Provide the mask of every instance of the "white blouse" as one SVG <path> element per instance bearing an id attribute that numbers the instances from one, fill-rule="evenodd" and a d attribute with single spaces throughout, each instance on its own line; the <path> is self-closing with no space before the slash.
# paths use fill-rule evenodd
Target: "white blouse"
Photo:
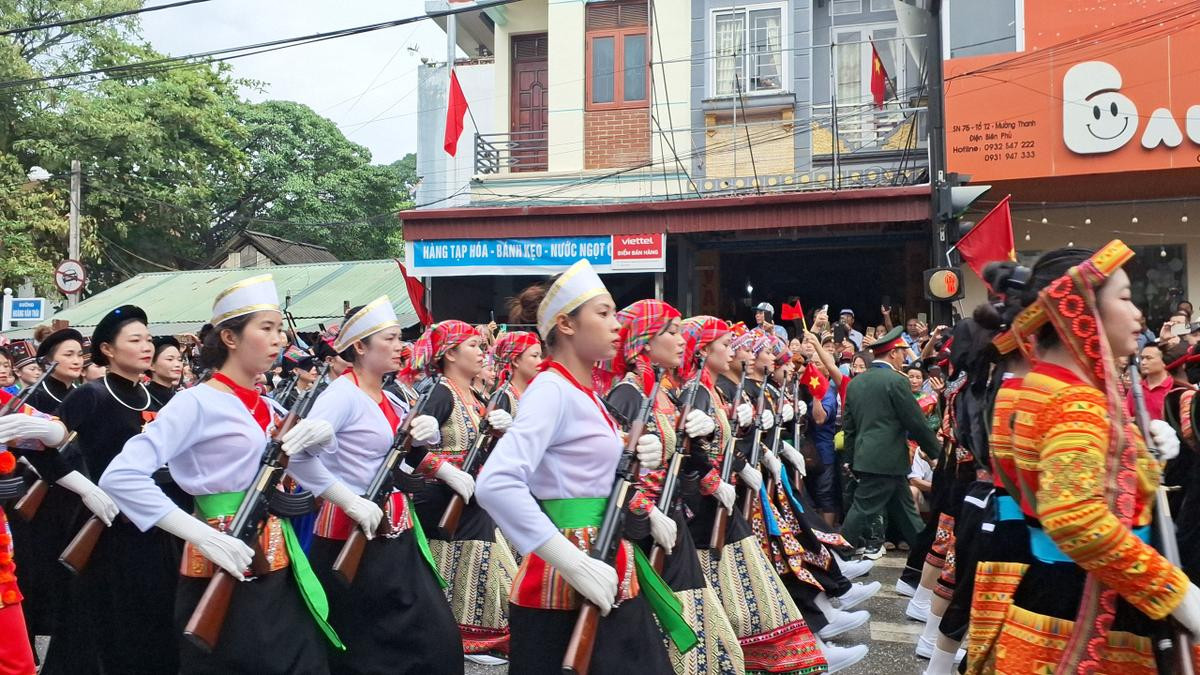
<path id="1" fill-rule="evenodd" d="M 306 449 L 290 458 L 288 472 L 305 488 L 317 495 L 323 494 L 339 479 L 357 494 L 363 494 L 373 478 L 393 441 L 394 434 L 380 406 L 358 387 L 350 376 L 343 375 L 330 384 L 317 400 L 307 418 L 314 420 L 325 420 L 334 430 L 334 440 L 328 445 Z M 407 414 L 407 406 L 384 391 L 384 396 L 402 422 Z"/>
<path id="2" fill-rule="evenodd" d="M 603 405 L 598 397 L 584 392 L 551 369 L 537 376 L 524 394 L 514 422 L 497 444 L 480 473 L 474 495 L 521 554 L 527 555 L 549 540 L 558 530 L 538 506 L 537 500 L 608 497 L 615 478 L 615 471 L 623 449 L 620 438 L 599 406 Z"/>
<path id="3" fill-rule="evenodd" d="M 100 478 L 99 485 L 138 528 L 145 532 L 177 507 L 155 483 L 151 476 L 154 471 L 165 464 L 175 482 L 190 495 L 203 495 L 244 490 L 249 486 L 258 470 L 271 427 L 264 431 L 241 401 L 234 395 L 204 384 L 177 393 L 141 433 L 128 440 Z M 269 400 L 264 398 L 263 405 L 270 405 Z"/>

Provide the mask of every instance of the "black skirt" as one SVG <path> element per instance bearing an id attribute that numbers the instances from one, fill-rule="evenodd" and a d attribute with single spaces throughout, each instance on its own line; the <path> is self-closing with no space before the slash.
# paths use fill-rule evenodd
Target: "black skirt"
<path id="1" fill-rule="evenodd" d="M 69 594 L 69 605 L 62 610 L 47 654 L 43 672 L 49 674 L 124 673 L 153 675 L 178 672 L 180 633 L 174 629 L 172 620 L 178 574 L 180 546 L 177 539 L 158 528 L 143 533 L 125 518 L 119 517 L 101 535 L 87 566 L 77 578 L 68 573 L 69 583 L 63 590 Z"/>
<path id="2" fill-rule="evenodd" d="M 59 556 L 83 522 L 79 497 L 64 488 L 51 484 L 32 522 L 26 522 L 9 504 L 5 507 L 8 522 L 12 532 L 15 562 L 19 576 L 19 584 L 24 597 L 23 606 L 29 635 L 54 635 L 63 612 L 72 609 L 67 590 L 72 580 L 72 574 L 57 561 Z"/>
<path id="3" fill-rule="evenodd" d="M 408 531 L 395 538 L 377 538 L 367 543 L 354 583 L 349 588 L 332 574 L 332 565 L 343 545 L 342 541 L 314 536 L 310 555 L 312 565 L 328 596 L 330 606 L 329 621 L 348 648 L 344 651 L 328 646 L 330 669 L 335 673 L 398 675 L 403 673 L 460 674 L 464 672 L 463 649 L 458 627 L 433 572 L 422 556 L 413 533 Z"/>
<path id="4" fill-rule="evenodd" d="M 439 481 L 424 481 L 410 486 L 414 488 L 411 493 L 415 516 L 419 518 L 427 537 L 432 540 L 446 540 L 439 530 L 437 526 L 454 493 L 452 489 Z M 453 536 L 453 541 L 476 541 L 495 542 L 496 525 L 488 513 L 473 500 L 465 505 L 457 528 Z"/>
<path id="5" fill-rule="evenodd" d="M 242 673 L 257 675 L 323 675 L 329 673 L 325 647 L 326 639 L 307 608 L 290 569 L 282 569 L 238 584 L 234 591 L 226 618 L 213 653 L 206 654 L 185 639 L 180 640 L 180 673 L 223 675 Z M 180 577 L 176 593 L 175 624 L 179 636 L 210 581 L 205 578 Z"/>
<path id="6" fill-rule="evenodd" d="M 590 675 L 672 675 L 673 671 L 662 634 L 643 598 L 639 596 L 624 602 L 600 619 L 589 671 Z M 562 661 L 578 615 L 578 611 L 534 609 L 510 605 L 511 644 L 508 671 L 510 675 L 561 675 Z"/>

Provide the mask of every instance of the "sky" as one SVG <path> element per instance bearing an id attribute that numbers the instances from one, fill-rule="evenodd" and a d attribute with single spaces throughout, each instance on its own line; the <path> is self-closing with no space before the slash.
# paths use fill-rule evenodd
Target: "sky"
<path id="1" fill-rule="evenodd" d="M 417 71 L 421 56 L 440 63 L 446 60 L 446 35 L 433 21 L 427 20 L 377 31 L 230 60 L 234 76 L 263 82 L 262 91 L 243 90 L 249 100 L 288 100 L 300 102 L 335 122 L 349 139 L 370 149 L 374 163 L 386 164 L 416 150 Z M 158 51 L 180 55 L 365 25 L 424 14 L 424 0 L 213 0 L 209 2 L 142 14 L 143 37 Z"/>

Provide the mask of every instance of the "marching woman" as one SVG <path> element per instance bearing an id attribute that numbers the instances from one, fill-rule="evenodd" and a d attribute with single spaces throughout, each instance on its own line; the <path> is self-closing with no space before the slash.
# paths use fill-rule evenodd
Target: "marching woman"
<path id="1" fill-rule="evenodd" d="M 514 331 L 500 336 L 492 347 L 497 371 L 497 389 L 503 388 L 505 393 L 496 406 L 512 416 L 516 416 L 521 396 L 538 372 L 542 362 L 542 350 L 540 341 L 535 333 L 523 331 Z"/>
<path id="2" fill-rule="evenodd" d="M 1124 412 L 1116 360 L 1136 353 L 1141 314 L 1132 301 L 1129 276 L 1120 268 L 1134 255 L 1121 241 L 1114 241 L 1092 256 L 1078 249 L 1058 249 L 1041 256 L 1022 298 L 1026 308 L 1015 323 L 1036 328 L 1036 362 L 1024 380 L 1014 407 L 1013 445 L 1018 493 L 1013 495 L 1023 514 L 1033 559 L 1021 578 L 1001 624 L 995 648 L 995 671 L 1001 673 L 1027 673 L 1052 667 L 1058 672 L 1156 673 L 1153 639 L 1162 625 L 1156 623 L 1170 615 L 1194 635 L 1200 633 L 1200 590 L 1149 544 L 1154 495 L 1159 483 L 1160 466 L 1147 450 L 1141 432 Z M 1178 452 L 1178 440 L 1168 424 L 1154 421 L 1146 431 L 1167 458 Z M 977 588 L 986 581 L 977 571 Z"/>
<path id="3" fill-rule="evenodd" d="M 155 403 L 156 409 L 161 409 L 173 396 L 179 388 L 183 370 L 183 361 L 180 342 L 172 336 L 162 336 L 153 338 L 154 354 L 149 372 L 150 381 L 145 385 Z"/>
<path id="4" fill-rule="evenodd" d="M 414 491 L 415 510 L 426 533 L 442 579 L 447 582 L 446 592 L 461 633 L 464 653 L 478 663 L 493 664 L 508 652 L 508 596 L 517 567 L 511 551 L 490 516 L 472 500 L 475 478 L 460 469 L 476 438 L 486 409 L 483 401 L 471 390 L 471 383 L 483 367 L 483 339 L 470 324 L 449 319 L 429 328 L 414 347 L 413 370 L 442 373 L 437 382 L 420 417 L 415 418 L 410 428 L 414 449 L 405 461 L 425 482 Z M 467 502 L 452 541 L 445 540 L 436 526 L 455 492 Z M 513 420 L 504 410 L 493 410 L 486 419 L 493 430 L 503 432 Z"/>
<path id="5" fill-rule="evenodd" d="M 682 376 L 691 378 L 701 359 L 706 358 L 694 406 L 698 410 L 709 411 L 716 424 L 716 433 L 701 442 L 711 465 L 699 477 L 698 489 L 684 492 L 684 504 L 694 514 L 687 527 L 698 549 L 697 556 L 711 587 L 715 590 L 742 647 L 746 671 L 768 673 L 812 673 L 825 671 L 827 664 L 841 663 L 843 668 L 866 655 L 866 647 L 847 649 L 826 645 L 825 653 L 792 600 L 740 511 L 734 508 L 735 485 L 721 480 L 720 469 L 740 420 L 748 425 L 753 413 L 748 403 L 739 403 L 731 421 L 730 404 L 715 383 L 728 375 L 734 353 L 730 346 L 733 336 L 730 324 L 709 315 L 689 318 L 681 325 L 686 344 Z M 722 554 L 718 555 L 709 548 L 718 509 L 723 508 L 730 512 Z M 734 459 L 735 466 L 744 460 Z"/>
<path id="6" fill-rule="evenodd" d="M 671 642 L 670 657 L 676 673 L 681 675 L 742 672 L 745 668 L 741 647 L 718 598 L 703 573 L 681 501 L 684 494 L 699 490 L 698 473 L 712 468 L 705 452 L 697 450 L 684 459 L 673 504 L 657 505 L 667 475 L 664 467 L 643 475 L 628 507 L 635 515 L 649 518 L 652 540 L 666 553 L 662 576 L 680 601 L 683 615 L 698 637 L 695 647 L 684 652 Z M 604 377 L 621 377 L 607 395 L 608 402 L 621 418 L 633 421 L 654 384 L 654 367 L 675 371 L 683 365 L 685 344 L 680 331 L 680 313 L 660 300 L 641 300 L 618 312 L 621 344 L 613 361 L 605 363 Z M 676 417 L 681 413 L 665 389 L 660 389 L 652 406 L 651 422 L 646 429 L 656 431 L 661 441 L 660 468 L 669 465 L 674 455 L 683 451 L 686 440 L 676 435 Z M 684 423 L 684 432 L 698 447 L 698 438 L 711 436 L 716 424 L 705 411 L 693 407 Z M 678 398 L 686 395 L 680 388 Z"/>
<path id="7" fill-rule="evenodd" d="M 345 639 L 347 650 L 329 649 L 330 670 L 337 673 L 461 673 L 463 669 L 462 646 L 454 618 L 441 589 L 429 547 L 404 493 L 394 489 L 384 511 L 363 496 L 392 445 L 393 437 L 409 407 L 382 390 L 384 375 L 397 369 L 401 355 L 400 326 L 390 300 L 385 296 L 349 312 L 334 347 L 351 366 L 323 392 L 306 419 L 329 423 L 334 437 L 329 445 L 305 449 L 292 455 L 288 470 L 306 488 L 325 498 L 315 525 L 315 537 L 309 558 L 330 599 L 330 622 Z M 333 578 L 332 566 L 353 527 L 361 527 L 370 541 L 353 582 L 349 587 Z"/>
<path id="8" fill-rule="evenodd" d="M 0 671 L 6 675 L 31 675 L 37 672 L 33 652 L 31 635 L 25 623 L 23 597 L 16 575 L 17 566 L 14 560 L 14 541 L 4 512 L 0 509 Z M 56 447 L 66 439 L 68 433 L 63 424 L 44 413 L 26 405 L 0 419 L 0 443 L 19 445 L 32 452 L 41 447 Z M 0 448 L 0 476 L 9 476 L 15 471 L 17 460 L 9 448 Z M 7 405 L 13 398 L 12 394 L 0 390 L 0 405 Z"/>
<path id="9" fill-rule="evenodd" d="M 601 614 L 590 664 L 591 672 L 600 675 L 626 675 L 633 671 L 663 675 L 673 672 L 662 637 L 645 596 L 654 591 L 658 600 L 675 601 L 630 542 L 621 541 L 614 567 L 587 554 L 601 522 L 624 447 L 618 426 L 591 385 L 594 364 L 617 355 L 619 325 L 612 297 L 586 260 L 579 261 L 547 287 L 528 288 L 521 296 L 527 305 L 537 307 L 535 316 L 526 315 L 520 323 L 536 323 L 551 357 L 522 397 L 519 417 L 499 441 L 480 477 L 478 497 L 524 557 L 511 594 L 510 672 L 536 675 L 562 672 L 562 663 L 582 600 L 597 605 Z M 649 433 L 638 441 L 643 468 L 656 469 L 661 458 L 661 446 Z M 664 613 L 659 619 L 676 628 L 682 619 L 677 613 L 672 622 Z"/>
<path id="10" fill-rule="evenodd" d="M 185 640 L 178 640 L 180 673 L 328 673 L 323 640 L 341 644 L 326 620 L 328 602 L 288 522 L 269 515 L 258 539 L 270 570 L 255 577 L 247 575 L 255 550 L 225 533 L 259 467 L 274 422 L 270 403 L 251 389 L 256 375 L 270 369 L 283 344 L 278 296 L 270 274 L 242 280 L 217 296 L 202 351 L 203 366 L 215 369 L 209 381 L 177 393 L 159 415 L 112 460 L 100 481 L 132 523 L 145 532 L 155 526 L 186 541 L 175 598 L 173 637 L 180 634 L 218 567 L 238 579 L 218 642 L 209 654 Z M 332 442 L 328 423 L 300 421 L 283 440 L 285 452 L 297 453 L 305 444 L 324 445 Z M 166 463 L 176 484 L 195 497 L 197 517 L 180 510 L 155 483 L 151 474 Z"/>

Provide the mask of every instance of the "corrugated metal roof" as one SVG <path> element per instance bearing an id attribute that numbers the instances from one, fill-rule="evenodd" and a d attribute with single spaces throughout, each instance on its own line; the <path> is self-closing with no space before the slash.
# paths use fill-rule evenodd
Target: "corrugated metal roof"
<path id="1" fill-rule="evenodd" d="M 814 191 L 659 201 L 545 206 L 477 207 L 408 210 L 400 213 L 405 240 L 552 236 L 575 236 L 613 234 L 711 232 L 738 230 L 777 229 L 888 222 L 920 222 L 930 217 L 930 189 L 928 185 L 831 191 Z"/>
<path id="2" fill-rule="evenodd" d="M 305 264 L 337 261 L 336 257 L 326 248 L 318 245 L 295 241 L 264 233 L 247 230 L 232 236 L 211 259 L 211 264 L 216 265 L 225 259 L 231 251 L 240 249 L 249 244 L 258 250 L 275 265 Z"/>
<path id="3" fill-rule="evenodd" d="M 300 329 L 313 328 L 319 323 L 338 323 L 343 316 L 343 304 L 360 305 L 386 293 L 392 300 L 401 323 L 406 326 L 416 324 L 419 320 L 409 300 L 404 280 L 394 260 L 375 260 L 274 266 L 267 268 L 217 269 L 172 272 L 144 273 L 89 298 L 74 307 L 59 312 L 51 320 L 68 320 L 71 326 L 83 328 L 94 327 L 110 309 L 126 304 L 134 304 L 144 309 L 151 321 L 150 330 L 158 335 L 198 330 L 209 318 L 213 300 L 217 293 L 239 280 L 266 273 L 273 275 L 282 305 L 286 296 L 291 295 L 290 309 Z M 30 327 L 6 332 L 5 337 L 14 338 L 33 331 Z"/>

